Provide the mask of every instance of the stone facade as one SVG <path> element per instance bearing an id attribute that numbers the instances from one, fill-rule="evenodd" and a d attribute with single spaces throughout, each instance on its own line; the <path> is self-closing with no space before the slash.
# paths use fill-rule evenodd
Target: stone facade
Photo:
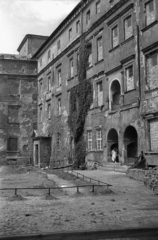
<path id="1" fill-rule="evenodd" d="M 45 137 L 52 137 L 51 146 L 51 151 L 47 161 L 51 161 L 67 159 L 68 154 L 73 157 L 73 140 L 68 128 L 67 121 L 69 114 L 69 93 L 71 88 L 78 84 L 77 66 L 78 56 L 78 51 L 80 44 L 80 36 L 84 37 L 90 50 L 89 61 L 86 73 L 87 79 L 91 79 L 93 86 L 93 103 L 88 113 L 85 126 L 85 137 L 87 144 L 87 154 L 86 159 L 100 162 L 101 164 L 105 164 L 111 161 L 111 152 L 114 148 L 118 149 L 119 155 L 119 162 L 127 165 L 135 161 L 141 150 L 145 152 L 149 164 L 158 165 L 157 155 L 158 151 L 157 143 L 158 137 L 152 135 L 158 132 L 158 121 L 156 120 L 158 111 L 157 71 L 158 65 L 158 26 L 157 22 L 158 2 L 155 0 L 149 1 L 145 0 L 143 1 L 135 0 L 105 1 L 87 0 L 78 4 L 75 8 L 50 36 L 39 50 L 34 56 L 38 61 L 38 135 Z M 57 154 L 55 152 L 58 145 L 61 145 Z M 151 162 L 151 153 L 153 160 L 155 155 L 155 160 Z M 38 165 L 43 159 L 39 159 Z"/>
<path id="2" fill-rule="evenodd" d="M 27 52 L 23 51 L 23 53 L 18 55 L 4 54 L 0 54 L 0 117 L 0 164 L 6 164 L 11 163 L 26 164 L 31 162 L 33 157 L 32 152 L 33 152 L 32 145 L 32 134 L 34 129 L 37 129 L 37 60 L 30 59 L 31 53 L 35 53 L 34 48 L 34 42 L 31 48 L 30 37 L 33 43 L 33 35 L 27 35 L 24 39 L 24 47 L 21 43 L 21 49 L 24 48 L 31 49 Z M 39 48 L 45 39 L 41 41 L 40 36 L 38 36 L 40 40 L 37 46 L 36 50 Z M 37 35 L 35 40 L 37 41 Z"/>

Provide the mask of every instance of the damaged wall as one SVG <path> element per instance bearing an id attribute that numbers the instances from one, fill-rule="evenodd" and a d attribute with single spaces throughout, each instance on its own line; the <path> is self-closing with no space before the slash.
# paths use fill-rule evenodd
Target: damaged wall
<path id="1" fill-rule="evenodd" d="M 32 141 L 31 137 L 34 127 L 36 127 L 37 119 L 37 83 L 36 76 L 37 66 L 37 62 L 32 60 L 29 61 L 22 58 L 21 61 L 19 56 L 16 57 L 16 55 L 9 58 L 9 55 L 3 55 L 4 56 L 0 56 L 0 116 L 1 114 L 0 123 L 0 162 L 5 164 L 9 161 L 16 160 L 20 163 L 29 162 L 32 155 Z M 16 147 L 16 140 L 17 142 L 17 150 Z"/>

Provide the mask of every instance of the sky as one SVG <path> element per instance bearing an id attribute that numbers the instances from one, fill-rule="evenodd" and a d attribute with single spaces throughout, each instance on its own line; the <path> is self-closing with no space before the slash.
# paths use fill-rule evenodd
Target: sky
<path id="1" fill-rule="evenodd" d="M 17 49 L 26 34 L 33 34 L 40 35 L 49 36 L 60 23 L 71 11 L 78 3 L 81 0 L 0 0 L 0 53 L 4 53 L 17 54 Z"/>

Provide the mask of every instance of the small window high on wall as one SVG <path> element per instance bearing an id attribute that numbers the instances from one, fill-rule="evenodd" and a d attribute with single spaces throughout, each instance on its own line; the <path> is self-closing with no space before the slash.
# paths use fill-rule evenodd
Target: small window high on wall
<path id="1" fill-rule="evenodd" d="M 92 130 L 88 130 L 87 133 L 87 140 L 88 150 L 92 150 L 93 149 L 93 145 L 92 134 Z"/>

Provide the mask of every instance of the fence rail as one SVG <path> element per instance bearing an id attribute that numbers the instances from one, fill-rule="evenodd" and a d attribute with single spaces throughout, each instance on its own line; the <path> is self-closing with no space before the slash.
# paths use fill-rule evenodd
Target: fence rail
<path id="1" fill-rule="evenodd" d="M 79 190 L 80 188 L 91 187 L 92 189 L 93 194 L 95 191 L 95 187 L 105 187 L 109 188 L 108 187 L 107 185 L 98 185 L 92 184 L 94 185 L 85 185 L 73 186 L 69 186 L 53 187 L 48 187 L 40 188 L 42 187 L 32 188 L 27 187 L 23 188 L 19 187 L 20 188 L 0 188 L 0 191 L 10 191 L 14 190 L 16 197 L 18 194 L 17 195 L 18 190 L 48 190 L 48 195 L 50 195 L 51 191 L 52 190 L 61 189 L 65 189 L 76 188 L 78 194 L 79 192 Z"/>

